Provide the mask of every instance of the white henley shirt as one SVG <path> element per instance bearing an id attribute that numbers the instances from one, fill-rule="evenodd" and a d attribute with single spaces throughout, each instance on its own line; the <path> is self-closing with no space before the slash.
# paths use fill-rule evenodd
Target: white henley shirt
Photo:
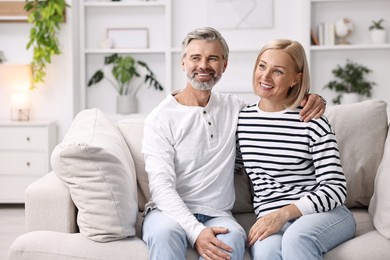
<path id="1" fill-rule="evenodd" d="M 229 216 L 235 200 L 234 185 L 235 137 L 238 115 L 245 104 L 242 100 L 233 95 L 213 92 L 206 107 L 184 106 L 177 102 L 172 93 L 165 98 L 148 116 L 145 120 L 144 135 L 142 146 L 152 199 L 159 210 L 178 222 L 185 231 L 190 242 L 193 246 L 199 234 L 205 227 L 192 215 L 196 213 L 212 216 Z"/>

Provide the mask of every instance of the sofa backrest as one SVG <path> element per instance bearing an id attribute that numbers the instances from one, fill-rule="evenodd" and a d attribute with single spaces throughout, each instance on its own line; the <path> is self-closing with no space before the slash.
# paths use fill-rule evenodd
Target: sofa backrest
<path id="1" fill-rule="evenodd" d="M 138 191 L 138 208 L 140 212 L 143 212 L 144 206 L 150 199 L 150 194 L 148 182 L 148 176 L 145 170 L 145 164 L 143 155 L 141 151 L 142 147 L 143 131 L 144 120 L 140 118 L 129 118 L 117 122 L 117 126 L 124 137 L 127 143 L 133 158 L 136 171 Z"/>
<path id="2" fill-rule="evenodd" d="M 370 199 L 374 190 L 374 182 L 377 170 L 382 158 L 388 127 L 387 111 L 385 102 L 378 100 L 369 100 L 363 102 L 347 105 L 329 106 L 325 114 L 335 131 L 344 172 L 347 179 L 347 188 L 348 192 L 347 201 L 347 207 L 368 207 Z M 145 171 L 143 154 L 141 153 L 143 133 L 143 119 L 130 119 L 121 120 L 117 122 L 117 126 L 124 137 L 132 154 L 137 173 L 138 195 L 138 203 L 139 211 L 143 211 L 145 203 L 150 199 L 150 193 L 148 185 L 148 177 Z M 253 212 L 251 204 L 251 188 L 246 175 L 243 171 L 235 174 L 236 202 L 232 212 Z"/>
<path id="3" fill-rule="evenodd" d="M 346 205 L 349 207 L 368 207 L 374 191 L 374 183 L 378 168 L 383 156 L 385 142 L 387 134 L 388 128 L 387 104 L 380 100 L 373 99 L 362 102 L 344 105 L 329 106 L 324 114 L 329 120 L 336 134 L 341 161 L 344 173 L 347 179 L 347 198 Z"/>

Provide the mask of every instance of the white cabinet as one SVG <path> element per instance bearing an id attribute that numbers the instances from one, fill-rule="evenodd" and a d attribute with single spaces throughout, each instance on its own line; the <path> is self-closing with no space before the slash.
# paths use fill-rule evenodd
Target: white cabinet
<path id="1" fill-rule="evenodd" d="M 29 184 L 51 170 L 50 161 L 50 156 L 53 149 L 56 144 L 56 126 L 54 122 L 0 122 L 0 203 L 24 203 L 24 191 Z"/>
<path id="2" fill-rule="evenodd" d="M 140 113 L 148 111 L 159 103 L 167 93 L 171 92 L 171 79 L 172 75 L 171 70 L 172 64 L 171 37 L 171 0 L 143 1 L 122 1 L 118 2 L 102 1 L 85 1 L 79 1 L 80 61 L 80 98 L 81 108 L 88 108 L 97 107 L 108 113 L 115 113 L 115 105 L 117 93 L 111 84 L 105 79 L 97 85 L 87 88 L 88 79 L 99 69 L 103 68 L 104 61 L 104 57 L 116 53 L 123 55 L 129 54 L 139 60 L 145 61 L 155 74 L 157 78 L 162 84 L 165 91 L 157 91 L 153 88 L 143 87 L 140 91 L 139 95 Z M 113 29 L 121 29 L 124 36 L 118 36 L 122 39 L 127 36 L 126 31 L 131 33 L 131 29 L 138 29 L 140 28 L 146 29 L 148 33 L 148 44 L 147 48 L 103 48 L 99 43 L 107 37 L 108 30 Z M 148 100 L 148 102 L 143 102 L 143 100 Z"/>
<path id="3" fill-rule="evenodd" d="M 390 103 L 390 96 L 386 94 L 389 84 L 386 76 L 388 73 L 390 65 L 390 46 L 389 42 L 390 26 L 390 1 L 386 0 L 311 0 L 306 2 L 305 12 L 310 14 L 307 18 L 307 40 L 305 44 L 310 65 L 311 74 L 312 92 L 320 93 L 330 102 L 336 93 L 322 89 L 329 81 L 335 79 L 331 71 L 339 64 L 343 66 L 348 59 L 366 66 L 372 70 L 372 73 L 368 75 L 368 79 L 377 83 L 373 90 L 373 98 L 378 98 Z M 310 33 L 312 29 L 316 33 L 317 26 L 321 23 L 334 23 L 342 18 L 347 18 L 351 20 L 353 24 L 353 31 L 346 39 L 351 43 L 347 45 L 331 45 L 325 46 L 311 45 L 310 40 Z M 383 18 L 385 21 L 384 25 L 388 32 L 387 44 L 376 45 L 370 43 L 370 36 L 369 27 L 374 19 L 376 21 Z"/>

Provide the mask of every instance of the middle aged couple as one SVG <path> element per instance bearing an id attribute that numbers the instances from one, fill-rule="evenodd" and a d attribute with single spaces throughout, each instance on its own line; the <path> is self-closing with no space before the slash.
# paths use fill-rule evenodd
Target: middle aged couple
<path id="1" fill-rule="evenodd" d="M 304 50 L 299 42 L 288 40 L 275 40 L 266 44 L 258 54 L 253 73 L 253 92 L 260 97 L 258 103 L 247 105 L 236 96 L 211 91 L 228 66 L 229 47 L 221 34 L 213 28 L 206 27 L 197 29 L 188 34 L 182 43 L 182 67 L 187 77 L 186 85 L 183 89 L 172 92 L 150 113 L 145 121 L 143 148 L 152 199 L 143 223 L 143 238 L 149 248 L 149 259 L 186 259 L 187 246 L 193 246 L 199 254 L 201 259 L 244 259 L 245 246 L 249 246 L 253 259 L 311 259 L 322 259 L 323 254 L 353 236 L 355 229 L 354 217 L 344 205 L 346 194 L 346 180 L 343 173 L 334 132 L 323 114 L 325 107 L 324 101 L 319 95 L 309 94 L 309 72 Z M 234 203 L 234 175 L 235 161 L 237 166 L 242 165 L 250 177 L 254 192 L 253 204 L 257 220 L 247 234 L 230 213 Z"/>

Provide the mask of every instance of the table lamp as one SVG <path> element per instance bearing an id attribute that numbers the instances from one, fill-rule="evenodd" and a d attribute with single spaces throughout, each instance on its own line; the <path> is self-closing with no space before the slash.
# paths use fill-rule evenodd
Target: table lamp
<path id="1" fill-rule="evenodd" d="M 5 65 L 6 76 L 9 87 L 12 91 L 11 100 L 11 121 L 26 121 L 30 120 L 30 104 L 29 93 L 32 82 L 32 71 L 30 65 L 25 64 L 17 65 Z"/>

